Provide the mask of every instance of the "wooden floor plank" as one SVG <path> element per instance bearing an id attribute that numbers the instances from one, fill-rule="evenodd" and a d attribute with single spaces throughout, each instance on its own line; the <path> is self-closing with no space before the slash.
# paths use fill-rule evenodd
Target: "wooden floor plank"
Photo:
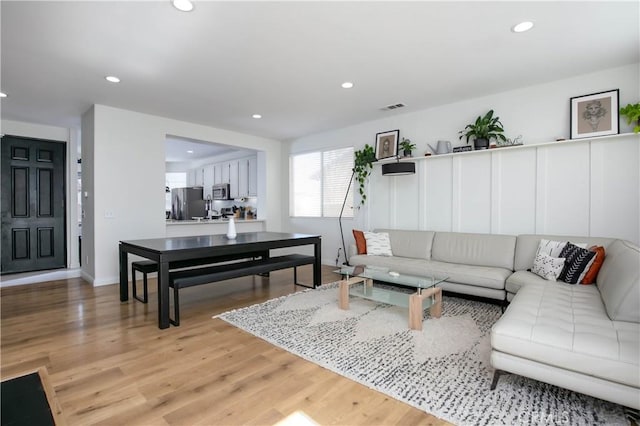
<path id="1" fill-rule="evenodd" d="M 292 270 L 273 272 L 270 278 L 248 277 L 181 290 L 181 326 L 162 330 L 157 329 L 156 280 L 149 280 L 149 304 L 143 304 L 133 300 L 120 304 L 118 285 L 95 287 L 78 278 L 0 289 L 1 374 L 3 378 L 26 370 L 47 369 L 49 386 L 53 388 L 64 418 L 69 425 L 102 424 L 157 425 L 218 424 L 230 425 L 273 424 L 299 410 L 321 424 L 373 425 L 378 424 L 445 424 L 436 418 L 300 358 L 212 316 L 306 289 L 292 285 Z M 330 267 L 323 267 L 322 282 L 327 283 L 339 280 Z M 301 267 L 298 278 L 304 282 L 311 282 L 311 267 Z"/>

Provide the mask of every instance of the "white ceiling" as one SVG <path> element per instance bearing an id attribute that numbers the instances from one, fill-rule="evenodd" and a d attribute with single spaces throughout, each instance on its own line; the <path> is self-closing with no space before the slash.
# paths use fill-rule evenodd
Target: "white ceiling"
<path id="1" fill-rule="evenodd" d="M 207 143 L 179 137 L 168 136 L 165 140 L 165 156 L 166 162 L 188 162 L 197 161 L 238 151 L 238 149 L 234 147 L 211 143 Z"/>
<path id="2" fill-rule="evenodd" d="M 177 12 L 168 1 L 37 2 L 1 1 L 1 90 L 10 96 L 2 100 L 2 118 L 62 126 L 79 126 L 81 114 L 96 103 L 283 140 L 384 117 L 381 107 L 401 102 L 407 104 L 402 113 L 640 61 L 639 2 L 302 2 L 196 2 L 192 13 Z M 525 19 L 536 23 L 533 31 L 514 35 L 509 27 Z M 105 75 L 117 75 L 123 82 L 114 85 L 103 80 Z M 346 80 L 355 82 L 355 88 L 345 91 L 339 85 Z M 255 112 L 264 115 L 260 121 L 250 117 Z"/>

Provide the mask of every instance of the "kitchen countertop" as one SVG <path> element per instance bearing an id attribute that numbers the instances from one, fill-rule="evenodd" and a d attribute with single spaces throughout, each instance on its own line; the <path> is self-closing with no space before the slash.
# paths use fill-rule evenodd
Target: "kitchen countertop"
<path id="1" fill-rule="evenodd" d="M 172 225 L 170 226 L 177 225 L 189 225 L 210 224 L 208 225 L 215 224 L 228 224 L 229 220 L 227 219 L 215 219 L 207 220 L 209 219 L 195 220 L 173 220 L 169 219 L 171 220 L 166 220 L 166 226 Z M 237 219 L 236 217 L 235 222 L 236 224 L 241 223 L 252 222 L 250 223 L 259 222 L 263 222 L 263 219 Z"/>

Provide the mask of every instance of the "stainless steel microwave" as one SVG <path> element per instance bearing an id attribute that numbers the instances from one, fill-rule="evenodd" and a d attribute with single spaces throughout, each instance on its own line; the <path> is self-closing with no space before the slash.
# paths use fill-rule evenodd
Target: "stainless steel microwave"
<path id="1" fill-rule="evenodd" d="M 227 184 L 217 184 L 213 186 L 213 199 L 216 200 L 229 200 L 230 192 L 230 186 L 227 182 Z"/>

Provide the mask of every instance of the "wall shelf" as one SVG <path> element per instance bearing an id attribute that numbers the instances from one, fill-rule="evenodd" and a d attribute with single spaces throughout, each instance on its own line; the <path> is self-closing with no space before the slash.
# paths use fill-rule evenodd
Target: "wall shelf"
<path id="1" fill-rule="evenodd" d="M 609 140 L 615 140 L 635 135 L 640 141 L 640 134 L 628 133 L 604 136 L 590 138 L 570 139 L 559 141 L 551 141 L 511 146 L 506 146 L 498 148 L 492 148 L 483 150 L 459 152 L 453 153 L 425 156 L 401 157 L 399 159 L 385 159 L 375 162 L 373 166 L 398 161 L 417 161 L 456 156 L 469 155 L 480 155 L 490 153 L 497 153 L 510 152 L 514 150 L 531 149 L 550 146 L 554 145 L 559 146 L 570 144 Z"/>

